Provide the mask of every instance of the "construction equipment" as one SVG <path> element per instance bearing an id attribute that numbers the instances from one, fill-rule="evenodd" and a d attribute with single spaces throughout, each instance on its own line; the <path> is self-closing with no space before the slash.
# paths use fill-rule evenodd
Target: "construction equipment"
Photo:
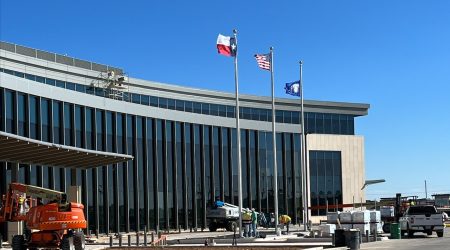
<path id="1" fill-rule="evenodd" d="M 87 224 L 85 218 L 83 210 L 84 206 L 78 203 L 67 202 L 67 196 L 65 193 L 39 187 L 17 183 L 10 183 L 7 194 L 2 196 L 2 202 L 0 205 L 0 222 L 25 222 L 25 227 L 24 234 L 13 236 L 11 244 L 13 250 L 23 250 L 27 249 L 34 250 L 38 248 L 59 248 L 63 250 L 83 250 L 85 246 L 85 240 L 84 235 L 81 229 L 85 229 Z M 45 205 L 41 202 L 49 201 Z"/>
<path id="2" fill-rule="evenodd" d="M 232 204 L 226 203 L 222 201 L 215 201 L 212 207 L 208 208 L 206 213 L 206 217 L 208 220 L 208 227 L 211 232 L 215 232 L 219 228 L 224 228 L 228 231 L 234 231 L 238 227 L 239 219 L 239 207 Z M 247 209 L 243 208 L 242 210 L 244 223 L 247 219 L 249 221 L 252 219 L 244 217 L 251 211 Z"/>
<path id="3" fill-rule="evenodd" d="M 390 223 L 398 223 L 400 218 L 410 206 L 416 204 L 417 196 L 403 196 L 399 193 L 397 193 L 395 198 L 381 198 L 379 203 L 385 205 L 384 207 L 380 207 L 381 215 L 381 219 L 383 223 L 383 231 L 386 233 L 390 233 Z M 391 210 L 391 213 L 385 213 L 386 210 Z"/>

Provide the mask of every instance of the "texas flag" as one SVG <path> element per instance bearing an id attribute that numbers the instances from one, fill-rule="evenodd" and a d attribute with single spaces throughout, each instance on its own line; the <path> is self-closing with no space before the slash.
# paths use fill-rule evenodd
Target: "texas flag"
<path id="1" fill-rule="evenodd" d="M 236 42 L 235 38 L 227 36 L 222 36 L 224 35 L 219 34 L 217 40 L 217 45 L 218 53 L 227 56 L 236 56 L 237 48 Z"/>

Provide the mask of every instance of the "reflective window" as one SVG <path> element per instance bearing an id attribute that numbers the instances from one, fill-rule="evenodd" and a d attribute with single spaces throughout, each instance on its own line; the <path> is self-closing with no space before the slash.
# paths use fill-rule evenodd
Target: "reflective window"
<path id="1" fill-rule="evenodd" d="M 203 162 L 204 166 L 205 180 L 205 190 L 207 202 L 211 202 L 214 198 L 213 181 L 213 177 L 211 173 L 212 172 L 211 167 L 212 169 L 211 158 L 211 146 L 210 142 L 211 126 L 205 125 L 203 127 L 203 156 L 204 160 Z"/>
<path id="2" fill-rule="evenodd" d="M 186 176 L 184 169 L 183 155 L 182 140 L 183 136 L 182 132 L 183 128 L 183 123 L 177 122 L 175 124 L 175 143 L 176 143 L 175 147 L 176 149 L 174 153 L 176 154 L 176 166 L 177 170 L 176 183 L 177 188 L 176 192 L 178 209 L 177 214 L 180 226 L 187 229 L 187 225 L 185 225 L 185 220 L 184 207 L 185 209 L 184 198 L 185 194 L 184 187 Z"/>
<path id="3" fill-rule="evenodd" d="M 116 131 L 117 136 L 116 141 L 117 139 L 117 152 L 123 154 L 127 152 L 125 152 L 124 141 L 124 115 L 120 113 L 118 113 L 117 112 L 116 117 L 117 133 Z"/>
<path id="4" fill-rule="evenodd" d="M 14 116 L 15 93 L 16 92 L 8 91 L 10 90 L 5 90 L 5 94 L 6 120 L 6 132 L 11 133 L 16 133 L 15 121 Z"/>
<path id="5" fill-rule="evenodd" d="M 45 81 L 45 83 L 49 85 L 54 86 L 56 85 L 56 80 L 47 78 Z"/>
<path id="6" fill-rule="evenodd" d="M 104 151 L 104 112 L 101 110 L 96 109 L 96 117 L 95 121 L 96 125 L 96 149 L 100 151 Z"/>
<path id="7" fill-rule="evenodd" d="M 114 122 L 113 113 L 110 111 L 106 111 L 106 151 L 110 152 L 114 152 L 113 147 L 115 146 L 115 142 L 113 138 L 113 132 Z"/>
<path id="8" fill-rule="evenodd" d="M 141 96 L 140 94 L 133 93 L 132 96 L 132 102 L 138 104 L 140 104 L 140 100 Z"/>
<path id="9" fill-rule="evenodd" d="M 262 212 L 268 212 L 267 187 L 268 180 L 267 179 L 267 166 L 266 145 L 266 133 L 262 131 L 258 132 L 258 156 L 259 177 L 260 195 Z"/>
<path id="10" fill-rule="evenodd" d="M 186 171 L 186 189 L 188 218 L 188 226 L 189 228 L 193 226 L 194 215 L 193 204 L 195 201 L 193 198 L 193 194 L 194 190 L 193 181 L 195 177 L 193 175 L 195 169 L 193 170 L 192 160 L 193 160 L 192 154 L 191 131 L 191 124 L 185 123 L 184 126 L 185 153 Z"/>
<path id="11" fill-rule="evenodd" d="M 162 108 L 166 109 L 167 107 L 167 99 L 165 98 L 161 98 L 160 96 L 159 101 L 159 108 Z"/>
<path id="12" fill-rule="evenodd" d="M 184 111 L 184 101 L 180 100 L 176 100 L 176 110 L 180 111 Z"/>
<path id="13" fill-rule="evenodd" d="M 30 127 L 30 138 L 34 139 L 38 139 L 39 132 L 38 128 L 39 120 L 38 122 L 39 112 L 39 106 L 38 101 L 39 99 L 35 96 L 29 96 L 29 107 Z"/>
<path id="14" fill-rule="evenodd" d="M 194 102 L 193 105 L 193 112 L 196 113 L 201 114 L 202 112 L 202 107 L 200 103 Z"/>
<path id="15" fill-rule="evenodd" d="M 296 213 L 294 209 L 294 191 L 293 193 L 294 187 L 294 173 L 292 157 L 293 157 L 292 146 L 292 134 L 288 133 L 284 133 L 284 153 L 285 161 L 284 159 L 285 166 L 285 170 L 284 177 L 286 184 L 287 207 L 285 211 L 291 218 L 295 218 Z"/>
<path id="16" fill-rule="evenodd" d="M 249 172 L 248 165 L 247 150 L 248 146 L 247 139 L 247 131 L 243 129 L 241 131 L 240 129 L 241 135 L 241 160 L 242 188 L 242 198 L 243 206 L 247 208 L 251 207 L 250 206 L 248 198 L 249 198 L 248 193 L 249 193 L 248 180 L 248 170 Z"/>
<path id="17" fill-rule="evenodd" d="M 173 122 L 171 121 L 165 121 L 165 131 L 166 153 L 166 157 L 165 162 L 166 160 L 167 184 L 167 201 L 169 216 L 168 221 L 169 219 L 169 228 L 176 228 L 175 222 L 175 218 L 174 218 L 176 214 L 174 209 L 174 201 L 175 197 L 174 192 L 175 192 L 174 188 L 176 177 L 174 167 L 175 167 L 173 147 L 174 146 L 172 128 L 174 127 L 172 126 Z"/>
<path id="18" fill-rule="evenodd" d="M 41 112 L 42 136 L 42 140 L 45 141 L 50 142 L 51 140 L 51 136 L 50 138 L 51 132 L 51 112 L 50 107 L 51 105 L 49 100 L 45 98 L 41 98 Z"/>
<path id="19" fill-rule="evenodd" d="M 214 104 L 210 104 L 210 115 L 217 116 L 219 115 L 218 105 Z"/>
<path id="20" fill-rule="evenodd" d="M 155 175 L 156 171 L 154 161 L 155 161 L 154 156 L 154 137 L 153 133 L 154 129 L 153 118 L 147 118 L 146 121 L 147 122 L 146 127 L 146 148 L 147 150 L 146 155 L 148 171 L 147 179 L 148 187 L 147 186 L 149 201 L 149 206 L 148 210 L 150 223 L 149 226 L 151 228 L 156 228 L 156 224 L 155 201 L 155 184 L 154 180 L 156 177 Z"/>
<path id="21" fill-rule="evenodd" d="M 17 73 L 15 70 L 14 75 L 18 77 L 23 78 L 25 77 L 24 73 L 18 72 Z"/>
<path id="22" fill-rule="evenodd" d="M 338 151 L 309 151 L 310 171 L 311 204 L 312 208 L 311 213 L 313 215 L 326 215 L 326 209 L 315 209 L 314 206 L 323 206 L 327 204 L 329 205 L 342 204 L 342 183 L 341 160 L 341 153 Z"/>
<path id="23" fill-rule="evenodd" d="M 300 112 L 292 112 L 292 123 L 295 124 L 301 124 L 301 121 Z"/>
<path id="24" fill-rule="evenodd" d="M 210 113 L 210 104 L 206 103 L 202 103 L 201 105 L 202 109 L 202 114 L 209 115 Z"/>
<path id="25" fill-rule="evenodd" d="M 227 117 L 230 118 L 234 118 L 236 117 L 235 113 L 235 109 L 237 109 L 233 106 L 226 106 L 227 112 Z"/>
<path id="26" fill-rule="evenodd" d="M 81 84 L 76 84 L 75 90 L 82 93 L 86 93 L 86 86 Z"/>
<path id="27" fill-rule="evenodd" d="M 150 106 L 157 107 L 158 107 L 158 98 L 156 97 L 151 96 L 150 99 Z"/>
<path id="28" fill-rule="evenodd" d="M 140 224 L 139 230 L 144 230 L 144 226 L 146 225 L 145 206 L 145 200 L 144 196 L 148 193 L 144 191 L 146 190 L 144 186 L 144 179 L 146 171 L 144 169 L 146 165 L 144 162 L 144 131 L 145 123 L 144 125 L 145 120 L 140 115 L 136 119 L 136 133 L 137 137 L 136 139 L 137 143 L 136 147 L 137 153 L 137 164 L 137 172 L 139 187 L 138 198 L 139 196 L 139 226 Z"/>
<path id="29" fill-rule="evenodd" d="M 149 105 L 149 96 L 145 95 L 141 95 L 141 104 L 145 105 Z"/>
<path id="30" fill-rule="evenodd" d="M 85 110 L 86 116 L 86 120 L 85 118 L 86 124 L 86 148 L 89 149 L 95 149 L 94 138 L 94 123 L 95 119 L 94 115 L 94 111 L 92 108 L 88 108 L 88 106 Z"/>
<path id="31" fill-rule="evenodd" d="M 128 187 L 127 185 L 128 193 L 129 219 L 130 227 L 131 230 L 136 230 L 136 220 L 135 213 L 136 215 L 135 198 L 135 183 L 134 178 L 135 174 L 135 168 L 132 160 L 127 162 L 128 174 Z M 133 131 L 135 127 L 135 117 L 127 114 L 126 117 L 126 128 L 127 144 L 126 142 L 127 148 L 127 154 L 132 155 L 137 158 L 133 148 L 135 143 L 133 135 Z"/>
<path id="32" fill-rule="evenodd" d="M 36 76 L 36 81 L 40 83 L 46 83 L 46 82 L 44 77 Z"/>
<path id="33" fill-rule="evenodd" d="M 63 137 L 62 136 L 62 127 L 61 125 L 62 121 L 61 122 L 62 115 L 61 117 L 62 111 L 62 103 L 59 101 L 55 101 L 54 99 L 53 104 L 53 142 L 57 144 L 62 144 Z"/>
<path id="34" fill-rule="evenodd" d="M 25 78 L 29 80 L 36 81 L 36 76 L 34 75 L 29 74 L 25 74 Z"/>
<path id="35" fill-rule="evenodd" d="M 327 134 L 332 134 L 332 121 L 331 117 L 332 118 L 331 114 L 324 114 L 324 133 Z"/>
<path id="36" fill-rule="evenodd" d="M 167 108 L 170 109 L 174 110 L 175 108 L 175 100 L 173 99 L 167 99 Z"/>
<path id="37" fill-rule="evenodd" d="M 223 183 L 224 191 L 223 189 L 224 197 L 224 201 L 228 203 L 232 203 L 231 199 L 230 186 L 230 173 L 231 169 L 230 158 L 231 157 L 230 152 L 231 150 L 229 142 L 230 138 L 229 137 L 229 128 L 223 127 L 221 128 L 222 158 L 222 165 L 223 179 Z"/>
<path id="38" fill-rule="evenodd" d="M 217 197 L 221 200 L 223 201 L 221 193 L 224 191 L 221 188 L 223 173 L 220 168 L 220 159 L 221 161 L 219 142 L 219 131 L 220 131 L 218 127 L 213 127 L 212 141 L 213 159 L 212 164 L 213 162 L 213 173 L 212 178 L 214 178 L 215 197 L 212 197 L 214 202 L 214 198 Z"/>
<path id="39" fill-rule="evenodd" d="M 277 183 L 278 191 L 277 189 L 279 205 L 278 207 L 281 214 L 286 213 L 285 200 L 285 195 L 284 195 L 286 191 L 285 188 L 283 169 L 283 138 L 282 133 L 277 133 L 276 136 L 276 146 L 277 174 Z"/>
<path id="40" fill-rule="evenodd" d="M 75 146 L 78 147 L 82 147 L 84 146 L 83 139 L 84 137 L 82 133 L 83 133 L 83 127 L 84 121 L 83 116 L 84 118 L 83 110 L 85 109 L 78 105 L 75 105 Z"/>
<path id="41" fill-rule="evenodd" d="M 66 89 L 73 90 L 75 90 L 76 89 L 75 84 L 76 83 L 66 82 Z"/>
<path id="42" fill-rule="evenodd" d="M 258 199 L 257 184 L 257 177 L 258 179 L 256 168 L 257 168 L 256 163 L 257 165 L 256 154 L 256 140 L 257 140 L 256 136 L 256 132 L 253 130 L 249 130 L 249 160 L 248 158 L 249 164 L 249 179 L 251 184 L 249 187 L 249 189 L 251 196 L 250 206 L 253 208 L 258 208 L 258 202 L 257 197 Z"/>
<path id="43" fill-rule="evenodd" d="M 195 211 L 197 220 L 195 225 L 200 226 L 202 225 L 202 211 L 203 206 L 202 199 L 202 193 L 204 189 L 202 182 L 202 174 L 203 172 L 201 168 L 202 165 L 201 160 L 201 143 L 200 138 L 201 140 L 200 134 L 201 126 L 194 123 L 194 137 L 193 135 L 194 143 L 194 164 L 193 168 L 195 168 L 194 178 L 195 178 L 195 188 L 194 192 L 195 196 L 196 208 L 197 211 Z"/>
<path id="44" fill-rule="evenodd" d="M 65 145 L 73 146 L 74 145 L 73 140 L 72 131 L 73 113 L 72 104 L 66 103 L 64 103 L 64 125 L 65 141 Z"/>
<path id="45" fill-rule="evenodd" d="M 157 186 L 158 193 L 157 197 L 158 207 L 158 211 L 159 215 L 158 222 L 159 228 L 165 228 L 165 222 L 164 199 L 164 178 L 163 145 L 163 125 L 162 120 L 157 119 L 156 122 L 156 131 L 157 135 L 156 137 L 157 143 L 156 141 L 157 150 L 156 148 L 157 156 L 157 173 L 158 179 L 157 177 L 158 187 Z"/>
<path id="46" fill-rule="evenodd" d="M 2 88 L 0 88 L 0 131 L 5 131 L 4 124 L 5 124 L 4 119 L 4 92 Z"/>
<path id="47" fill-rule="evenodd" d="M 275 119 L 276 123 L 283 123 L 283 111 L 279 110 L 276 110 L 275 113 L 276 117 Z"/>
<path id="48" fill-rule="evenodd" d="M 27 99 L 26 95 L 22 93 L 18 93 L 17 97 L 18 97 L 18 123 L 18 134 L 21 136 L 28 136 L 27 121 L 27 103 L 26 99 Z"/>
<path id="49" fill-rule="evenodd" d="M 340 130 L 341 134 L 349 134 L 348 127 L 348 123 L 347 116 L 345 115 L 340 115 Z"/>
<path id="50" fill-rule="evenodd" d="M 61 88 L 65 88 L 65 82 L 64 81 L 56 80 L 56 86 Z"/>
<path id="51" fill-rule="evenodd" d="M 193 112 L 193 103 L 189 101 L 186 101 L 184 102 L 185 112 Z"/>

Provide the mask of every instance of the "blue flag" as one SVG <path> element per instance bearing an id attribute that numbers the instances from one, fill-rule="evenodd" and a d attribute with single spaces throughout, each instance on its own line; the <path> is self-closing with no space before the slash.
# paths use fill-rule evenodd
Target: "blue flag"
<path id="1" fill-rule="evenodd" d="M 295 96 L 300 96 L 300 81 L 294 81 L 296 82 L 287 83 L 285 84 L 285 88 L 286 94 L 289 94 Z"/>

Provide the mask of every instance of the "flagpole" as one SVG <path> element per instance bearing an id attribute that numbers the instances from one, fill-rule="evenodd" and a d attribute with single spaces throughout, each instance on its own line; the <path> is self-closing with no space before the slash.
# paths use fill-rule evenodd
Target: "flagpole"
<path id="1" fill-rule="evenodd" d="M 302 175 L 302 186 L 303 208 L 303 218 L 304 230 L 307 231 L 308 229 L 307 224 L 309 220 L 308 207 L 308 201 L 309 197 L 307 187 L 308 187 L 307 182 L 307 176 L 308 170 L 307 172 L 306 150 L 305 139 L 304 114 L 304 103 L 303 92 L 302 73 L 302 69 L 303 61 L 300 60 L 299 65 L 300 63 L 300 80 L 299 80 L 301 107 L 301 138 L 302 142 L 301 147 L 301 161 L 302 167 L 301 165 Z"/>
<path id="2" fill-rule="evenodd" d="M 235 85 L 236 107 L 236 124 L 237 146 L 237 162 L 238 166 L 237 167 L 238 171 L 237 176 L 238 174 L 238 196 L 239 218 L 239 236 L 243 238 L 242 225 L 242 190 L 241 157 L 241 137 L 240 132 L 239 109 L 240 111 L 239 105 L 238 88 L 239 90 L 238 77 L 238 59 L 237 61 L 238 53 L 236 48 L 236 53 L 234 57 L 235 77 Z M 235 43 L 237 46 L 237 31 L 235 28 L 233 31 L 234 35 Z"/>
<path id="3" fill-rule="evenodd" d="M 275 232 L 278 237 L 280 233 L 278 229 L 278 197 L 277 170 L 277 156 L 276 137 L 275 116 L 275 97 L 274 90 L 275 92 L 274 83 L 274 74 L 273 67 L 274 69 L 273 51 L 273 47 L 270 47 L 270 62 L 271 60 L 270 67 L 271 76 L 272 94 L 272 127 L 273 151 L 274 173 L 274 195 L 275 223 Z"/>

